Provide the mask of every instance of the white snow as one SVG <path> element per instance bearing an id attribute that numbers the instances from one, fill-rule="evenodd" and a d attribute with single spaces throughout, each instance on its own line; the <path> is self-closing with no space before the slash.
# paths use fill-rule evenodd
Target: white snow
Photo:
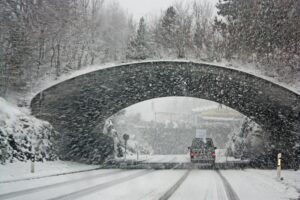
<path id="1" fill-rule="evenodd" d="M 269 170 L 253 169 L 246 169 L 245 171 L 248 173 L 250 173 L 258 176 L 265 177 L 268 179 L 276 180 L 276 181 L 281 183 L 288 187 L 288 188 L 291 187 L 295 189 L 299 192 L 299 197 L 300 195 L 300 170 L 296 171 L 292 170 L 282 170 L 281 173 L 281 177 L 284 179 L 280 181 L 277 178 L 277 171 L 273 170 Z"/>
<path id="2" fill-rule="evenodd" d="M 68 174 L 57 176 L 46 177 L 38 179 L 22 180 L 14 182 L 4 183 L 0 183 L 0 195 L 15 192 L 37 188 L 39 188 L 52 185 L 65 183 L 70 184 L 77 182 L 82 179 L 84 180 L 96 178 L 99 176 L 105 177 L 105 175 L 110 176 L 114 174 L 114 173 L 118 174 L 120 170 L 112 169 L 105 169 L 101 170 L 95 170 L 83 172 L 78 173 Z"/>
<path id="3" fill-rule="evenodd" d="M 18 199 L 27 200 L 38 199 L 40 200 L 54 198 L 89 188 L 97 187 L 97 189 L 79 196 L 75 199 L 93 200 L 103 199 L 118 200 L 116 199 L 128 200 L 136 200 L 140 199 L 147 200 L 157 200 L 174 186 L 178 181 L 187 171 L 183 170 L 131 170 L 109 169 L 101 169 L 79 173 L 35 179 L 6 183 L 0 183 L 0 195 L 7 194 L 13 192 L 20 192 L 8 199 Z M 284 180 L 280 181 L 276 179 L 276 170 L 269 170 L 247 169 L 245 170 L 220 170 L 221 174 L 225 177 L 234 191 L 240 199 L 247 200 L 279 200 L 298 199 L 299 197 L 300 179 L 300 172 L 296 172 L 291 170 L 283 170 L 282 173 Z M 172 195 L 169 200 L 182 199 L 187 200 L 202 199 L 219 200 L 228 200 L 225 184 L 215 170 L 192 170 L 187 177 Z M 48 169 L 53 172 L 88 169 L 90 166 L 80 164 L 60 161 L 60 162 L 45 163 L 39 167 L 45 171 Z M 1 176 L 6 172 L 10 172 L 14 171 L 20 174 L 21 170 L 12 167 L 13 165 L 17 166 L 17 164 L 12 164 L 11 166 L 7 165 L 1 168 Z M 128 176 L 139 174 L 142 176 L 132 177 L 127 179 Z M 33 190 L 29 192 L 21 192 L 28 189 Z M 158 159 L 160 156 L 154 156 Z"/>
<path id="4" fill-rule="evenodd" d="M 50 187 L 46 189 L 45 188 L 19 196 L 14 197 L 9 199 L 29 200 L 36 199 L 42 200 L 43 199 L 49 199 L 54 198 L 84 189 L 108 182 L 118 179 L 126 177 L 130 175 L 135 174 L 140 172 L 140 170 L 135 170 L 127 171 L 125 170 L 120 172 L 116 170 L 100 170 L 98 171 L 88 172 L 81 174 L 68 175 L 67 177 L 59 177 L 61 176 L 56 177 L 46 178 L 42 184 L 41 181 L 43 180 L 32 180 L 22 183 L 18 182 L 16 183 L 4 184 L 4 186 L 0 185 L 0 191 L 4 194 L 12 192 L 9 188 L 15 188 L 14 192 L 15 191 L 22 191 L 25 183 L 30 183 L 30 187 L 25 186 L 26 189 L 48 185 L 58 184 L 62 182 L 68 181 L 68 183 L 62 185 L 54 186 Z M 108 176 L 101 176 L 102 174 L 114 172 L 116 173 L 109 174 Z M 80 181 L 73 181 L 79 178 L 83 179 Z M 48 182 L 49 178 L 51 180 Z M 47 181 L 45 184 L 45 180 Z"/>
<path id="5" fill-rule="evenodd" d="M 226 156 L 226 149 L 217 149 L 215 150 L 216 156 L 216 163 L 226 163 L 228 161 L 241 161 L 241 159 L 233 158 L 235 157 Z"/>
<path id="6" fill-rule="evenodd" d="M 147 163 L 190 163 L 190 160 L 189 153 L 185 154 L 165 155 L 139 155 L 139 161 L 143 161 Z M 225 163 L 227 160 L 228 162 L 235 161 L 241 161 L 241 159 L 239 159 L 232 157 L 226 157 L 226 149 L 216 149 L 216 163 Z M 138 159 L 137 158 L 136 154 L 132 154 L 127 156 L 127 160 L 131 160 L 135 161 Z M 120 158 L 117 160 L 124 160 L 124 158 Z"/>
<path id="7" fill-rule="evenodd" d="M 179 155 L 181 154 L 177 155 L 151 155 L 147 161 L 145 162 L 154 163 L 175 163 L 175 162 L 179 163 L 183 163 L 190 162 L 190 160 L 188 154 Z"/>
<path id="8" fill-rule="evenodd" d="M 276 170 L 270 170 L 274 177 L 267 176 L 263 174 L 259 173 L 263 170 L 244 170 L 246 171 L 240 170 L 241 171 L 235 170 L 222 170 L 221 172 L 231 185 L 235 192 L 236 192 L 240 199 L 247 200 L 254 200 L 252 199 L 261 200 L 272 200 L 295 199 L 299 198 L 299 194 L 295 188 L 289 185 L 286 185 L 277 180 L 276 179 Z M 295 176 L 299 176 L 300 174 L 294 173 Z"/>
<path id="9" fill-rule="evenodd" d="M 4 165 L 0 165 L 0 182 L 8 181 L 12 181 L 22 179 L 26 179 L 52 175 L 66 173 L 74 172 L 78 171 L 94 169 L 100 167 L 97 165 L 90 165 L 82 164 L 74 162 L 66 161 L 57 161 L 39 162 L 35 162 L 35 173 L 31 173 L 30 171 L 31 167 L 31 162 L 29 161 L 27 162 L 22 162 L 8 163 Z"/>
<path id="10" fill-rule="evenodd" d="M 154 154 L 152 155 L 142 154 L 138 156 L 138 160 L 136 154 L 128 154 L 126 157 L 127 161 L 140 161 L 148 163 L 176 163 L 174 162 L 181 163 L 185 163 L 190 162 L 190 159 L 188 154 L 168 155 L 158 155 Z M 121 158 L 116 158 L 116 159 L 121 161 L 125 159 L 123 157 Z"/>
<path id="11" fill-rule="evenodd" d="M 191 171 L 188 177 L 178 189 L 171 197 L 170 200 L 181 200 L 183 199 L 188 200 L 198 199 L 221 200 L 227 200 L 226 192 L 225 191 L 224 187 L 220 178 L 215 171 L 209 170 L 193 170 L 195 171 Z"/>
<path id="12" fill-rule="evenodd" d="M 17 119 L 17 117 L 24 114 L 21 110 L 20 110 L 14 105 L 8 102 L 4 99 L 0 97 L 0 126 L 4 126 L 6 125 L 10 126 L 10 125 L 14 124 Z"/>
<path id="13" fill-rule="evenodd" d="M 79 199 L 86 200 L 84 199 L 93 200 L 105 199 L 114 200 L 141 200 L 139 199 L 148 200 L 156 200 L 160 198 L 173 184 L 175 184 L 178 179 L 184 174 L 185 170 L 164 170 L 160 171 L 156 171 L 148 174 L 144 176 L 139 177 L 128 182 L 123 183 L 119 185 L 114 185 L 116 186 L 94 193 Z"/>

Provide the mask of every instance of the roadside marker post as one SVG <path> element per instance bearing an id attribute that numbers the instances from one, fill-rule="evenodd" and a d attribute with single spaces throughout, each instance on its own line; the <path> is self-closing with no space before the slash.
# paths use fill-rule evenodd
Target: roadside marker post
<path id="1" fill-rule="evenodd" d="M 129 138 L 129 135 L 125 133 L 123 136 L 123 138 L 125 142 L 125 151 L 124 160 L 126 161 L 127 147 L 127 142 Z"/>
<path id="2" fill-rule="evenodd" d="M 277 177 L 280 181 L 281 177 L 281 162 L 282 154 L 280 153 L 278 153 L 277 158 Z"/>
<path id="3" fill-rule="evenodd" d="M 32 148 L 32 152 L 31 165 L 31 173 L 34 173 L 35 171 L 35 151 L 33 146 Z"/>
<path id="4" fill-rule="evenodd" d="M 139 146 L 136 144 L 135 143 L 136 150 L 137 162 L 139 159 Z"/>
<path id="5" fill-rule="evenodd" d="M 34 173 L 35 169 L 34 171 L 34 161 L 31 161 L 31 173 Z"/>

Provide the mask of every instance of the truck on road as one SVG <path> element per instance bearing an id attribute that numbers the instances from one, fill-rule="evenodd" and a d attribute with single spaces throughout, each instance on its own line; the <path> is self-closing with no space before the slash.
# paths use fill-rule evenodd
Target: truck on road
<path id="1" fill-rule="evenodd" d="M 190 158 L 191 162 L 196 163 L 205 163 L 213 165 L 215 164 L 215 160 L 216 156 L 215 151 L 216 147 L 214 146 L 212 138 L 194 138 L 190 147 L 188 147 L 190 155 Z"/>

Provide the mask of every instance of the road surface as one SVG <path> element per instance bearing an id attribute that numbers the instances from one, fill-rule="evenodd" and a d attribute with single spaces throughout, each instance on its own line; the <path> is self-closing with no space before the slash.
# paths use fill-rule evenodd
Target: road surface
<path id="1" fill-rule="evenodd" d="M 109 169 L 100 169 L 102 170 L 89 171 L 85 172 L 54 177 L 20 181 L 0 184 L 0 199 L 28 200 L 43 199 L 59 200 L 63 199 L 100 200 L 120 200 L 164 200 L 168 199 L 173 200 L 205 199 L 210 200 L 254 200 L 268 200 L 297 199 L 299 195 L 294 188 L 290 188 L 273 178 L 267 177 L 259 173 L 248 170 L 222 170 L 218 171 L 214 170 L 177 170 L 173 169 L 169 170 L 131 170 Z"/>
<path id="2" fill-rule="evenodd" d="M 161 163 L 172 162 L 185 163 L 190 162 L 190 157 L 188 152 L 187 154 L 169 155 L 153 155 L 149 156 L 145 155 L 139 155 L 139 160 L 151 163 Z M 228 161 L 240 161 L 240 159 L 236 159 L 232 157 L 226 157 L 225 154 L 226 149 L 217 149 L 216 152 L 216 162 L 218 163 L 222 163 Z M 128 155 L 127 158 L 129 160 L 136 160 L 136 155 L 132 154 L 134 155 Z M 119 160 L 123 160 L 123 157 L 122 159 Z"/>

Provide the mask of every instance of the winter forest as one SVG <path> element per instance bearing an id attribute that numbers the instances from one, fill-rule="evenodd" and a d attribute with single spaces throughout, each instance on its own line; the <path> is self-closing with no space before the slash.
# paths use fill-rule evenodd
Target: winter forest
<path id="1" fill-rule="evenodd" d="M 128 62 L 136 60 L 155 59 L 190 59 L 204 61 L 240 60 L 245 63 L 253 63 L 264 73 L 288 83 L 298 78 L 300 64 L 299 58 L 300 6 L 298 0 L 258 0 L 252 1 L 234 0 L 222 1 L 215 6 L 206 1 L 191 1 L 175 3 L 155 17 L 142 17 L 139 21 L 135 21 L 117 2 L 101 0 L 1 0 L 0 5 L 0 36 L 1 46 L 0 55 L 1 77 L 0 81 L 1 96 L 5 97 L 11 93 L 22 94 L 29 91 L 38 84 L 43 78 L 48 77 L 56 78 L 66 73 L 92 65 L 110 62 Z M 213 12 L 217 6 L 217 15 Z"/>
<path id="2" fill-rule="evenodd" d="M 300 0 L 221 0 L 215 5 L 207 1 L 198 0 L 190 1 L 178 1 L 156 15 L 151 16 L 147 15 L 137 20 L 116 1 L 108 0 L 0 0 L 0 98 L 0 111 L 6 113 L 4 98 L 26 110 L 29 106 L 28 97 L 32 92 L 36 92 L 41 84 L 46 81 L 56 80 L 63 76 L 90 66 L 112 63 L 125 63 L 148 60 L 191 60 L 199 62 L 220 63 L 227 63 L 230 67 L 251 66 L 262 75 L 295 88 L 299 93 L 300 79 Z M 30 159 L 32 155 L 30 137 L 38 138 L 40 148 L 35 154 L 41 159 L 55 159 L 59 153 L 53 148 L 58 134 L 49 123 L 34 118 L 26 111 L 20 115 L 18 111 L 14 111 L 18 116 L 15 120 L 19 122 L 20 127 L 14 126 L 15 121 L 9 121 L 14 118 L 0 113 L 0 152 L 0 161 L 5 162 L 13 157 L 19 160 Z M 232 132 L 230 136 L 237 142 L 228 143 L 226 147 L 234 145 L 241 149 L 246 146 L 240 147 L 247 139 L 247 135 L 256 130 L 256 125 L 247 119 L 240 125 L 245 131 Z M 96 150 L 91 153 L 90 148 L 87 157 L 80 160 L 89 163 L 102 162 L 103 159 Z M 82 156 L 81 150 L 77 148 L 88 146 L 85 142 L 72 149 L 70 158 L 74 160 Z M 100 139 L 92 135 L 95 140 L 94 146 L 101 144 Z M 256 147 L 248 148 L 247 154 L 252 154 Z M 259 137 L 268 137 L 259 130 Z M 154 138 L 149 138 L 150 143 L 154 144 Z M 27 124 L 38 124 L 37 128 Z"/>

